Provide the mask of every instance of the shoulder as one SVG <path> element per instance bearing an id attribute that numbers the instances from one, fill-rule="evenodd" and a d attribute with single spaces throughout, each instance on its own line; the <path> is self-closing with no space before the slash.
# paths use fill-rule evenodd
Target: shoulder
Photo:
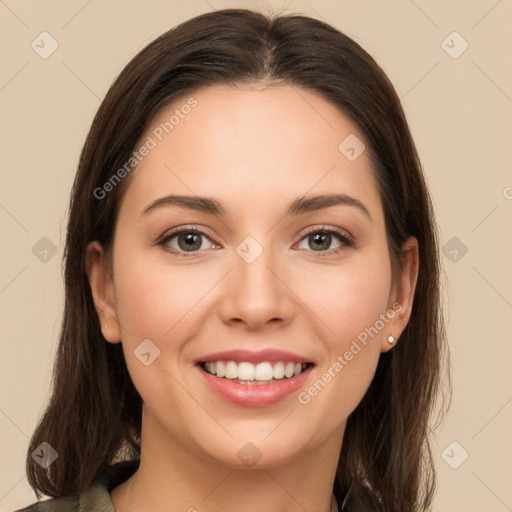
<path id="1" fill-rule="evenodd" d="M 49 499 L 34 503 L 27 507 L 13 512 L 107 512 L 115 512 L 107 488 L 102 484 L 96 483 L 79 496 L 70 497 L 70 496 Z"/>
<path id="2" fill-rule="evenodd" d="M 126 461 L 115 464 L 102 473 L 88 489 L 78 496 L 65 496 L 36 502 L 25 508 L 19 509 L 12 512 L 115 512 L 110 496 L 110 491 L 130 477 L 138 467 L 140 461 Z"/>
<path id="3" fill-rule="evenodd" d="M 43 501 L 39 501 L 28 506 L 28 507 L 16 510 L 15 512 L 78 512 L 79 508 L 79 497 L 63 497 L 61 498 L 50 499 Z"/>

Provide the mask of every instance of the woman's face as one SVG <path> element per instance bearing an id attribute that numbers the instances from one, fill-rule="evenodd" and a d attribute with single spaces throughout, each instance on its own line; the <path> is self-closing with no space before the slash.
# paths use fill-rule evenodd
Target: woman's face
<path id="1" fill-rule="evenodd" d="M 159 447 L 176 443 L 199 456 L 238 466 L 257 461 L 259 467 L 271 467 L 322 448 L 338 451 L 347 418 L 362 399 L 374 375 L 380 353 L 391 348 L 387 336 L 399 337 L 408 320 L 416 278 L 417 246 L 413 238 L 405 248 L 411 268 L 393 285 L 381 202 L 360 133 L 334 105 L 310 91 L 289 86 L 260 89 L 208 87 L 159 112 L 138 145 L 140 162 L 133 172 L 120 207 L 113 248 L 113 281 L 109 281 L 101 247 L 96 241 L 88 247 L 88 272 L 105 338 L 112 343 L 121 341 L 132 380 L 144 402 L 143 439 L 158 439 Z M 287 378 L 302 362 L 308 364 L 302 374 Z M 173 200 L 171 196 L 186 196 L 187 201 Z M 313 198 L 332 195 L 330 200 Z"/>

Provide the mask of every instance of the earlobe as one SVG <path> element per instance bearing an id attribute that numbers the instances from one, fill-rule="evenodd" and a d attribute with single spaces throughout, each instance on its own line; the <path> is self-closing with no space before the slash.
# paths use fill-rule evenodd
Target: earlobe
<path id="1" fill-rule="evenodd" d="M 386 352 L 391 349 L 396 345 L 401 334 L 406 327 L 411 315 L 419 268 L 419 248 L 417 238 L 411 237 L 406 240 L 402 246 L 402 270 L 392 288 L 389 301 L 390 309 L 394 310 L 393 317 L 386 326 L 383 336 L 381 351 Z"/>
<path id="2" fill-rule="evenodd" d="M 98 241 L 93 241 L 88 244 L 86 250 L 86 271 L 94 302 L 95 307 L 104 338 L 111 343 L 117 343 L 121 341 L 120 331 L 114 298 L 113 285 L 107 265 L 104 249 Z"/>

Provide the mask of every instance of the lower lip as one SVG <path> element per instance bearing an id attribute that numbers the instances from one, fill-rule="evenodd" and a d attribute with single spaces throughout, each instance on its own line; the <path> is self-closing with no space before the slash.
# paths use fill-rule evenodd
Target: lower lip
<path id="1" fill-rule="evenodd" d="M 295 392 L 304 384 L 312 369 L 312 365 L 300 374 L 294 377 L 282 379 L 270 384 L 240 384 L 229 379 L 217 377 L 205 371 L 199 366 L 196 367 L 212 390 L 229 402 L 242 406 L 255 408 L 268 406 L 276 403 Z"/>

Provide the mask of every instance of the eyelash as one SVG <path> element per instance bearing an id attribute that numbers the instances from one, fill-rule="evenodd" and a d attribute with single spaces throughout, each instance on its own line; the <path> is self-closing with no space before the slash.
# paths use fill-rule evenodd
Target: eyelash
<path id="1" fill-rule="evenodd" d="M 338 228 L 324 226 L 319 228 L 317 227 L 311 229 L 304 233 L 298 242 L 301 242 L 312 234 L 320 233 L 334 235 L 338 238 L 342 245 L 336 249 L 331 249 L 323 251 L 310 251 L 320 257 L 327 255 L 338 254 L 342 251 L 355 246 L 355 242 L 353 238 L 344 231 Z M 203 236 L 213 243 L 214 243 L 208 235 L 202 231 L 194 227 L 186 226 L 164 234 L 155 244 L 161 246 L 167 251 L 182 257 L 194 257 L 203 250 L 189 252 L 190 253 L 172 248 L 165 247 L 170 240 L 183 233 L 193 233 Z"/>

